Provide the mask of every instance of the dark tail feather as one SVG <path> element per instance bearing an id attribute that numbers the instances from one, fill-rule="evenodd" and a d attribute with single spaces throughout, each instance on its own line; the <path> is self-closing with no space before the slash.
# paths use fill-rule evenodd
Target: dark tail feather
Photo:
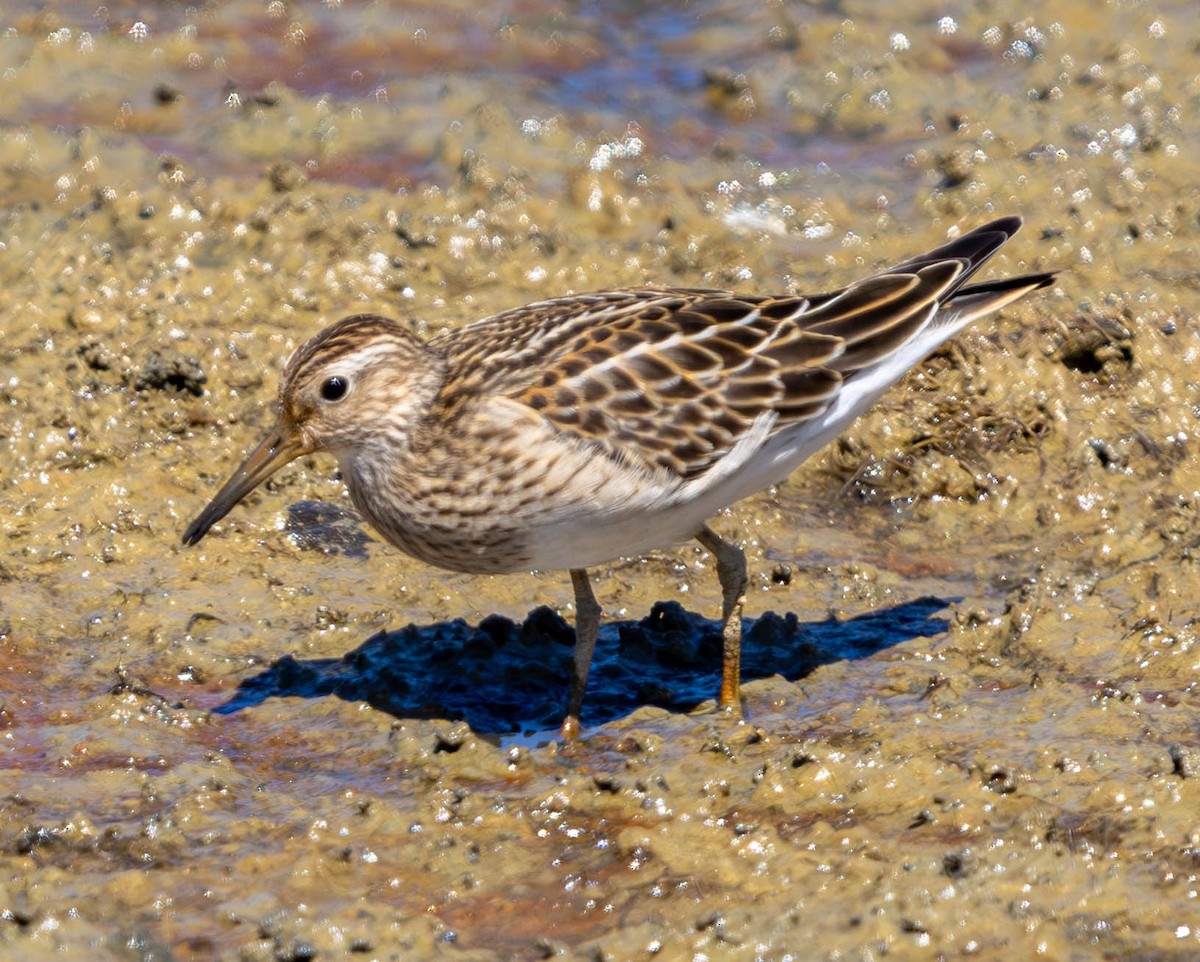
<path id="1" fill-rule="evenodd" d="M 979 316 L 998 310 L 1032 292 L 1049 286 L 1056 279 L 1056 272 L 1044 272 L 988 281 L 959 289 L 943 303 L 931 325 L 930 329 L 957 328 L 964 326 Z"/>
<path id="2" fill-rule="evenodd" d="M 1001 247 L 1020 229 L 1023 221 L 1020 217 L 1012 216 L 996 220 L 973 230 L 937 248 L 919 255 L 890 269 L 885 273 L 913 273 L 932 263 L 953 259 L 961 261 L 964 266 L 953 287 L 943 297 L 964 284 Z"/>

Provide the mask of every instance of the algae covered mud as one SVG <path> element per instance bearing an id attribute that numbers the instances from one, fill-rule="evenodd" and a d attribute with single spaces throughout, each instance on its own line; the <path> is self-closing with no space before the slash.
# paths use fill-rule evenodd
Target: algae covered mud
<path id="1" fill-rule="evenodd" d="M 1199 953 L 1200 741 L 1196 725 L 1197 276 L 1200 91 L 1188 3 L 1095 6 L 1067 1 L 1004 14 L 991 7 L 706 3 L 655 7 L 297 4 L 9 5 L 0 42 L 6 98 L 0 141 L 0 852 L 0 948 L 12 958 L 880 958 L 1190 959 Z M 270 421 L 279 369 L 292 348 L 337 316 L 370 309 L 411 322 L 423 335 L 565 291 L 648 283 L 770 291 L 827 290 L 1002 214 L 1024 215 L 1027 226 L 996 260 L 996 273 L 1063 269 L 1058 286 L 973 327 L 913 373 L 821 457 L 713 524 L 743 542 L 752 563 L 742 725 L 712 713 L 719 597 L 703 551 L 683 545 L 595 573 L 606 616 L 580 744 L 565 750 L 538 733 L 560 715 L 569 658 L 569 588 L 562 572 L 474 579 L 420 567 L 379 542 L 351 513 L 332 462 L 307 458 L 281 474 L 196 550 L 179 546 L 181 531 Z"/>

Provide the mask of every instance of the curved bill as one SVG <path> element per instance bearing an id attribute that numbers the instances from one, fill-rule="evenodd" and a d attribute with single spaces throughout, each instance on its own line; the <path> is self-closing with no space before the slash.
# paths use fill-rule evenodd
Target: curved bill
<path id="1" fill-rule="evenodd" d="M 252 452 L 201 513 L 189 526 L 183 535 L 183 544 L 191 546 L 201 540 L 211 527 L 222 518 L 255 487 L 284 465 L 307 451 L 298 438 L 284 435 L 277 423 L 268 435 Z"/>

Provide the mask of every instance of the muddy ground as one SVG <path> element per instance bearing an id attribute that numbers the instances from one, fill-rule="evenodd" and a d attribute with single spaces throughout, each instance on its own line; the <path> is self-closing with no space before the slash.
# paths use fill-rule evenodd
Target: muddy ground
<path id="1" fill-rule="evenodd" d="M 9 4 L 0 36 L 0 664 L 0 957 L 15 959 L 929 959 L 1182 960 L 1200 957 L 1200 762 L 1197 532 L 1200 237 L 1200 73 L 1191 3 L 1031 2 L 1018 17 L 992 5 L 769 4 L 706 1 L 683 5 L 403 4 Z M 279 369 L 294 346 L 343 313 L 378 310 L 431 332 L 554 293 L 648 282 L 758 290 L 826 290 L 1001 214 L 1022 214 L 1027 226 L 994 262 L 994 272 L 1061 269 L 1057 286 L 976 325 L 915 371 L 823 455 L 713 524 L 746 545 L 752 571 L 743 722 L 716 714 L 718 589 L 709 558 L 695 545 L 673 546 L 593 573 L 607 619 L 578 745 L 556 742 L 570 650 L 571 588 L 563 571 L 490 578 L 446 574 L 405 559 L 357 521 L 330 459 L 299 461 L 237 509 L 197 549 L 182 548 L 180 533 L 269 424 Z"/>

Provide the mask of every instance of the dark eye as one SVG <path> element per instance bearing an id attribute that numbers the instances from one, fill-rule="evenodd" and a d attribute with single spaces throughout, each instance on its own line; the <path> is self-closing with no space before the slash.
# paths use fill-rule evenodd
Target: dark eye
<path id="1" fill-rule="evenodd" d="M 324 381 L 320 389 L 321 396 L 326 400 L 331 402 L 335 402 L 343 398 L 348 391 L 349 383 L 346 378 L 339 376 L 331 376 Z"/>

